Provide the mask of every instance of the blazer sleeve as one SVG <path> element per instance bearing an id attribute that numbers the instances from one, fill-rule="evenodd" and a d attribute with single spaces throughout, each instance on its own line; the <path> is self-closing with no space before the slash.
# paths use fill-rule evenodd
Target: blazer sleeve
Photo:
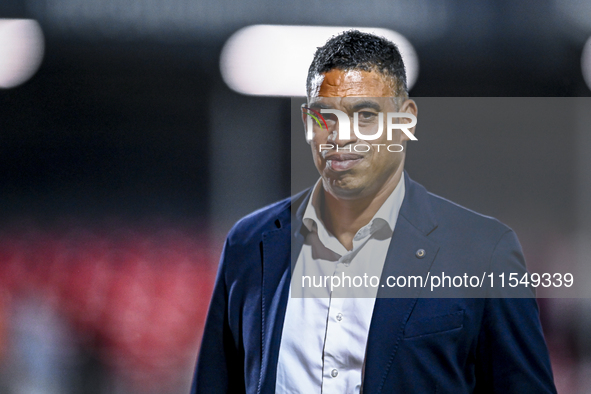
<path id="1" fill-rule="evenodd" d="M 539 318 L 538 306 L 535 297 L 535 292 L 530 288 L 530 296 L 526 298 L 505 298 L 497 293 L 486 299 L 482 324 L 478 340 L 476 371 L 477 393 L 514 393 L 527 394 L 556 393 L 548 352 Z M 519 279 L 526 271 L 524 259 L 521 247 L 514 232 L 510 229 L 501 238 L 496 246 L 491 259 L 491 271 L 496 275 L 502 271 L 519 273 Z"/>
<path id="2" fill-rule="evenodd" d="M 245 391 L 244 386 L 242 357 L 234 339 L 228 321 L 228 295 L 226 283 L 227 259 L 229 246 L 227 240 L 222 255 L 208 312 L 200 349 L 190 394 L 241 393 Z"/>

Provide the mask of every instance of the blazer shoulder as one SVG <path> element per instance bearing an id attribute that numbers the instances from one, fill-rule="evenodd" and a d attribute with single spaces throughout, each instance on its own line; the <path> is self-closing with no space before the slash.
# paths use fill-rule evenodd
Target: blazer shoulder
<path id="1" fill-rule="evenodd" d="M 481 214 L 428 191 L 429 200 L 436 214 L 439 225 L 446 229 L 446 231 L 451 231 L 455 233 L 461 233 L 468 238 L 476 238 L 485 239 L 489 241 L 494 240 L 498 241 L 505 233 L 514 231 L 510 227 L 493 217 Z"/>
<path id="2" fill-rule="evenodd" d="M 228 234 L 227 241 L 230 245 L 245 244 L 255 241 L 260 241 L 261 235 L 266 232 L 276 230 L 289 225 L 289 215 L 291 208 L 291 204 L 292 198 L 290 197 L 276 202 L 255 211 L 237 221 Z"/>

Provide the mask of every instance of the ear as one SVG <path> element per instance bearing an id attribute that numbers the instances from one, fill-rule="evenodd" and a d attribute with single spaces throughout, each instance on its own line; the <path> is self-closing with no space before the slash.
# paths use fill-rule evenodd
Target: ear
<path id="1" fill-rule="evenodd" d="M 401 106 L 398 112 L 402 112 L 409 113 L 417 117 L 418 111 L 417 103 L 410 99 L 406 99 Z M 407 129 L 414 135 L 415 135 L 416 126 L 412 127 Z M 410 123 L 411 121 L 410 119 L 406 118 L 401 118 L 402 122 L 406 123 Z M 407 138 L 406 135 L 403 135 L 403 140 L 408 140 L 408 136 Z"/>
<path id="2" fill-rule="evenodd" d="M 307 120 L 308 116 L 303 109 L 305 106 L 306 108 L 306 103 L 305 103 L 301 105 L 301 113 L 304 130 L 305 139 L 308 144 L 311 144 L 311 139 L 310 141 L 307 137 Z"/>

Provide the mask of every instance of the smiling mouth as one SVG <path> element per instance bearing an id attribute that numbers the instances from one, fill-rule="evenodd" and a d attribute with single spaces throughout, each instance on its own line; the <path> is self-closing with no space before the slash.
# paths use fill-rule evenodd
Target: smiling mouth
<path id="1" fill-rule="evenodd" d="M 340 172 L 341 171 L 346 171 L 350 169 L 360 162 L 364 157 L 360 155 L 354 154 L 333 154 L 326 158 L 326 163 L 329 168 L 334 171 Z"/>

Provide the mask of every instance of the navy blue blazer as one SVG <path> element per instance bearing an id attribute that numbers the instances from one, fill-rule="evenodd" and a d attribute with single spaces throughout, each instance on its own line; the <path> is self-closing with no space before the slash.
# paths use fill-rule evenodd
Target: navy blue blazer
<path id="1" fill-rule="evenodd" d="M 539 320 L 536 298 L 422 298 L 418 287 L 415 294 L 407 298 L 376 298 L 368 337 L 363 388 L 365 394 L 384 393 L 555 393 L 549 357 Z M 310 194 L 309 190 L 290 199 L 284 200 L 255 212 L 239 221 L 230 232 L 225 244 L 209 310 L 192 387 L 192 393 L 274 393 L 279 350 L 291 278 L 290 260 L 296 261 L 304 239 L 302 217 Z M 491 272 L 499 265 L 513 267 L 521 273 L 526 269 L 521 248 L 513 231 L 495 219 L 480 215 L 432 194 L 410 179 L 405 171 L 406 191 L 383 270 L 382 279 L 392 274 L 440 272 L 449 267 L 464 264 Z M 423 259 L 416 256 L 418 248 L 427 251 Z"/>

